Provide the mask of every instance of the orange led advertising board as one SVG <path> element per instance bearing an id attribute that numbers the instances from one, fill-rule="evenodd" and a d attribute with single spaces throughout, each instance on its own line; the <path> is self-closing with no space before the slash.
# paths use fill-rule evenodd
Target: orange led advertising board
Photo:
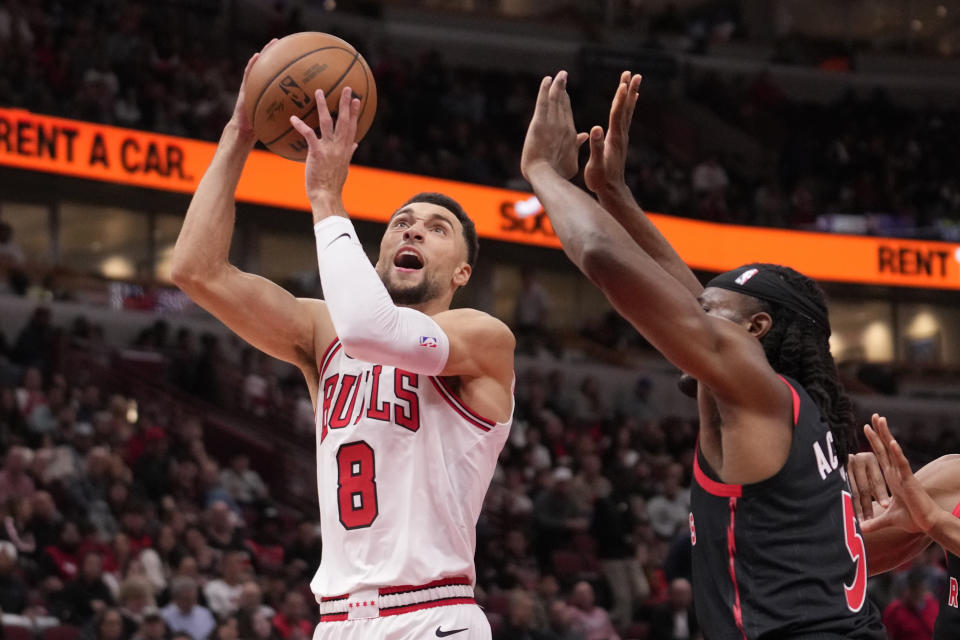
<path id="1" fill-rule="evenodd" d="M 817 279 L 855 283 L 960 290 L 960 244 L 784 230 L 710 223 L 656 214 L 649 215 L 692 268 L 720 272 L 751 261 L 775 262 L 789 265 Z M 189 194 L 195 190 L 216 149 L 213 143 L 35 114 L 27 111 L 0 108 L 0 166 Z M 382 223 L 407 197 L 422 191 L 440 191 L 459 201 L 474 219 L 480 237 L 559 249 L 560 245 L 544 212 L 532 194 L 358 166 L 352 166 L 344 192 L 344 202 L 351 217 Z M 257 149 L 252 152 L 236 192 L 238 201 L 309 212 L 303 184 L 303 165 Z M 14 185 L 2 185 L 3 196 L 9 197 Z"/>

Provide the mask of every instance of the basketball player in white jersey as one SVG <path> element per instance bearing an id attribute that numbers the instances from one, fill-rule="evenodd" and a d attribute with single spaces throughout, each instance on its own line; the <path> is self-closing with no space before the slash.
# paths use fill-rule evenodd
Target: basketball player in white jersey
<path id="1" fill-rule="evenodd" d="M 474 225 L 454 201 L 435 193 L 416 196 L 393 213 L 383 237 L 376 269 L 365 256 L 340 198 L 351 157 L 360 103 L 344 88 L 336 127 L 320 94 L 320 136 L 296 118 L 291 123 L 307 140 L 306 186 L 313 213 L 324 300 L 298 299 L 267 279 L 239 271 L 227 261 L 234 220 L 234 193 L 246 159 L 255 142 L 241 87 L 235 111 L 190 205 L 173 256 L 173 279 L 184 291 L 252 345 L 273 356 L 297 365 L 305 376 L 317 415 L 317 475 L 324 555 L 312 585 L 322 612 L 314 639 L 361 640 L 451 637 L 455 640 L 490 639 L 490 627 L 473 598 L 475 526 L 499 453 L 508 435 L 513 409 L 513 335 L 503 323 L 477 310 L 448 308 L 455 291 L 468 282 L 477 248 Z M 243 78 L 257 59 L 253 55 Z"/>

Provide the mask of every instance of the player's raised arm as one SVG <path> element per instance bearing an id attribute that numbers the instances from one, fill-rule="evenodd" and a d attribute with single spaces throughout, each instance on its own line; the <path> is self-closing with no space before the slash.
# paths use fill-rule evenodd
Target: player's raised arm
<path id="1" fill-rule="evenodd" d="M 241 84 L 234 113 L 224 130 L 215 154 L 192 199 L 173 253 L 172 274 L 174 282 L 196 302 L 217 317 L 246 341 L 270 355 L 294 364 L 315 376 L 315 333 L 323 320 L 322 302 L 297 299 L 280 286 L 262 277 L 240 271 L 228 261 L 229 249 L 235 221 L 235 191 L 247 158 L 256 141 L 245 103 L 244 88 Z M 260 54 L 253 54 L 244 72 L 245 80 Z"/>
<path id="2" fill-rule="evenodd" d="M 602 207 L 612 215 L 624 228 L 635 242 L 666 271 L 695 296 L 702 292 L 703 286 L 673 248 L 647 216 L 628 188 L 624 179 L 630 125 L 633 118 L 642 76 L 624 71 L 612 102 L 606 133 L 601 126 L 594 126 L 589 133 L 590 157 L 584 169 L 584 179 L 587 187 L 596 194 Z"/>
<path id="3" fill-rule="evenodd" d="M 789 404 L 789 394 L 772 369 L 759 342 L 741 326 L 722 318 L 706 315 L 692 292 L 658 264 L 591 197 L 567 180 L 576 173 L 577 144 L 587 136 L 576 134 L 565 86 L 566 72 L 561 71 L 555 80 L 548 77 L 543 80 L 523 150 L 522 169 L 544 207 L 567 255 L 604 293 L 613 306 L 676 366 L 708 386 L 720 397 L 734 405 L 782 417 Z"/>
<path id="4" fill-rule="evenodd" d="M 499 320 L 475 310 L 446 310 L 450 299 L 441 297 L 419 309 L 397 305 L 392 299 L 383 281 L 363 251 L 342 202 L 342 194 L 355 144 L 354 137 L 360 102 L 352 97 L 350 88 L 345 88 L 341 95 L 338 119 L 335 126 L 321 91 L 317 95 L 319 135 L 295 116 L 290 121 L 308 144 L 305 174 L 305 188 L 313 210 L 320 274 L 331 321 L 346 353 L 361 360 L 399 367 L 415 373 L 450 376 L 489 376 L 495 378 L 508 393 L 512 377 L 514 339 L 509 329 Z M 391 221 L 386 234 L 397 233 L 395 227 L 410 235 L 429 233 L 455 236 L 454 220 L 441 215 L 422 220 L 401 211 Z M 452 283 L 459 286 L 468 282 L 471 266 L 464 261 L 454 272 Z M 409 251 L 417 252 L 412 243 Z"/>

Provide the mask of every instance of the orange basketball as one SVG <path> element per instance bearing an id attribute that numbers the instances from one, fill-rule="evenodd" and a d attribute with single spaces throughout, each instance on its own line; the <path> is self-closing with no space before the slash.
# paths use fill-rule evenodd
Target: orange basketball
<path id="1" fill-rule="evenodd" d="M 352 45 L 337 37 L 319 32 L 301 32 L 284 37 L 258 58 L 248 76 L 245 88 L 245 97 L 255 132 L 260 141 L 273 152 L 292 160 L 305 161 L 307 144 L 289 122 L 290 115 L 296 115 L 315 130 L 318 125 L 317 107 L 315 103 L 315 91 L 322 88 L 330 112 L 335 117 L 343 88 L 350 86 L 354 96 L 363 102 L 358 121 L 356 140 L 361 140 L 371 126 L 377 108 L 377 94 L 374 79 L 368 64 Z"/>

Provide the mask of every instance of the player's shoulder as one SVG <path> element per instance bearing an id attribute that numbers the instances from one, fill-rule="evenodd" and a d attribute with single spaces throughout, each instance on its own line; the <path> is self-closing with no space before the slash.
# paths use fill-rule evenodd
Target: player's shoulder
<path id="1" fill-rule="evenodd" d="M 473 308 L 459 308 L 442 312 L 433 317 L 437 322 L 446 328 L 465 331 L 474 336 L 507 341 L 515 341 L 514 334 L 508 325 L 501 320 L 490 314 Z"/>

